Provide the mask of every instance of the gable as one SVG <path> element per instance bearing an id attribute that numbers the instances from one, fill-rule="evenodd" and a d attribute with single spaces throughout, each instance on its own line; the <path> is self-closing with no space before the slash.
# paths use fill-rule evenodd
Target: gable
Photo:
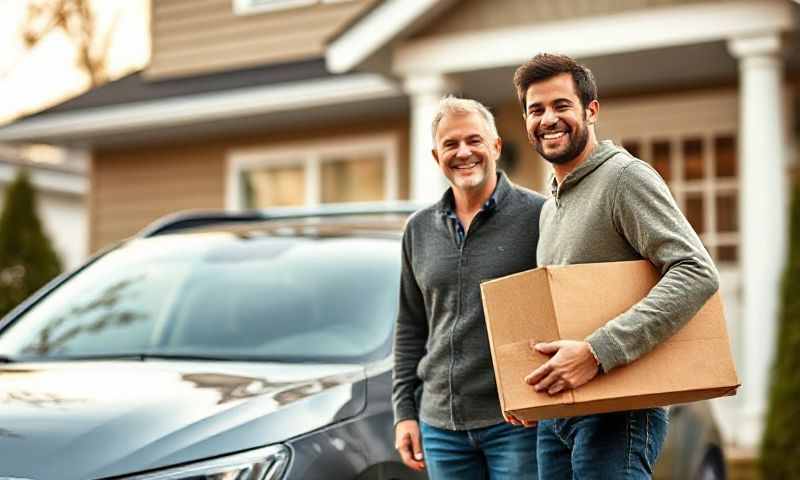
<path id="1" fill-rule="evenodd" d="M 572 20 L 584 17 L 600 16 L 639 10 L 645 11 L 649 8 L 704 3 L 729 2 L 734 0 L 557 0 L 497 0 L 489 2 L 482 0 L 463 0 L 428 27 L 415 35 L 414 39 L 514 27 L 527 26 L 538 23 Z"/>
<path id="2" fill-rule="evenodd" d="M 193 75 L 252 67 L 260 65 L 292 62 L 322 57 L 329 40 L 374 4 L 376 0 L 358 0 L 322 3 L 310 6 L 254 13 L 249 15 L 236 15 L 233 0 L 153 0 L 152 5 L 152 49 L 151 64 L 144 73 L 146 77 L 155 79 Z"/>

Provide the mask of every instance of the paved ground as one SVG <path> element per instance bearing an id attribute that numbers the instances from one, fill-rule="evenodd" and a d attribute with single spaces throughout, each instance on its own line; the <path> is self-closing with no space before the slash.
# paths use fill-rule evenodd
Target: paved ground
<path id="1" fill-rule="evenodd" d="M 725 453 L 726 457 L 728 474 L 728 480 L 763 480 L 758 470 L 756 452 L 751 449 L 727 448 Z"/>

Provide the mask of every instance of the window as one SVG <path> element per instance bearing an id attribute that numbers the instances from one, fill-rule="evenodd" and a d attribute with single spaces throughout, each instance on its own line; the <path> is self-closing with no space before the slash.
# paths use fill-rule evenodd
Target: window
<path id="1" fill-rule="evenodd" d="M 259 148 L 235 151 L 230 154 L 228 163 L 227 208 L 232 210 L 291 206 L 310 206 L 327 203 L 362 202 L 392 200 L 397 200 L 397 179 L 396 140 L 392 135 L 373 137 L 358 137 L 279 148 Z"/>
<path id="2" fill-rule="evenodd" d="M 738 259 L 739 232 L 738 217 L 739 199 L 737 145 L 735 132 L 716 131 L 699 134 L 683 134 L 643 138 L 626 138 L 621 143 L 628 151 L 651 164 L 667 183 L 678 204 L 712 256 L 719 263 L 735 263 Z"/>

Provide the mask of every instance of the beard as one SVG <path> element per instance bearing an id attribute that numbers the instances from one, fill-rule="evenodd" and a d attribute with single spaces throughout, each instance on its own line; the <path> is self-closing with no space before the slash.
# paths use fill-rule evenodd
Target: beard
<path id="1" fill-rule="evenodd" d="M 488 174 L 487 169 L 487 165 L 479 163 L 471 174 L 467 176 L 463 176 L 455 173 L 449 176 L 450 183 L 457 188 L 464 190 L 469 190 L 477 187 L 481 185 L 486 181 Z"/>
<path id="2" fill-rule="evenodd" d="M 588 129 L 585 124 L 569 131 L 570 141 L 562 150 L 549 153 L 545 153 L 543 143 L 537 138 L 535 134 L 528 134 L 530 142 L 540 156 L 551 164 L 560 165 L 567 163 L 575 158 L 585 149 L 588 142 L 589 134 Z"/>

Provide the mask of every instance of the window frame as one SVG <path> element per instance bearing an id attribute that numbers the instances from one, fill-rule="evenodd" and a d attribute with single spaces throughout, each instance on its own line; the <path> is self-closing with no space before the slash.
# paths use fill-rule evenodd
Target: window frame
<path id="1" fill-rule="evenodd" d="M 737 213 L 741 209 L 739 180 L 741 172 L 741 161 L 737 151 L 737 168 L 735 177 L 717 178 L 715 168 L 715 138 L 731 137 L 738 146 L 738 133 L 735 129 L 725 128 L 690 129 L 680 133 L 671 132 L 662 134 L 656 133 L 636 136 L 626 135 L 619 139 L 620 145 L 634 143 L 639 145 L 641 159 L 652 165 L 654 143 L 668 142 L 670 146 L 670 166 L 671 178 L 665 181 L 681 211 L 686 215 L 687 198 L 693 194 L 700 194 L 702 198 L 704 232 L 696 232 L 710 252 L 717 264 L 735 264 L 740 261 L 723 261 L 718 258 L 718 247 L 733 246 L 737 248 L 737 259 L 741 254 L 741 224 L 735 232 L 718 232 L 717 199 L 718 194 L 731 194 L 737 199 Z M 702 179 L 685 179 L 683 141 L 700 139 L 703 146 L 703 164 L 704 174 Z"/>
<path id="2" fill-rule="evenodd" d="M 382 154 L 384 173 L 383 183 L 384 198 L 378 201 L 398 201 L 398 142 L 396 134 L 388 134 L 354 136 L 331 139 L 321 139 L 301 144 L 296 143 L 271 146 L 261 146 L 231 150 L 227 155 L 225 208 L 229 211 L 239 211 L 251 208 L 246 205 L 245 190 L 241 181 L 242 175 L 245 171 L 261 167 L 291 166 L 302 165 L 305 177 L 305 196 L 303 206 L 312 207 L 322 205 L 322 164 L 327 161 L 339 160 L 343 157 L 374 153 Z"/>

